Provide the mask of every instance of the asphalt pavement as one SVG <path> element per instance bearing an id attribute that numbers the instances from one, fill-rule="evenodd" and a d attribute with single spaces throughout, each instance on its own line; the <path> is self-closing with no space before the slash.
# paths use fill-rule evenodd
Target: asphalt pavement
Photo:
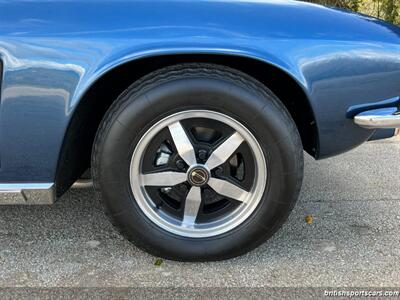
<path id="1" fill-rule="evenodd" d="M 71 190 L 53 206 L 0 206 L 0 287 L 186 287 L 313 287 L 317 286 L 334 287 L 371 287 L 400 286 L 400 139 L 390 139 L 365 144 L 343 155 L 319 161 L 306 157 L 304 182 L 300 198 L 288 221 L 272 239 L 247 255 L 226 261 L 206 263 L 183 263 L 157 259 L 138 249 L 120 236 L 110 224 L 103 212 L 100 202 L 91 188 Z"/>

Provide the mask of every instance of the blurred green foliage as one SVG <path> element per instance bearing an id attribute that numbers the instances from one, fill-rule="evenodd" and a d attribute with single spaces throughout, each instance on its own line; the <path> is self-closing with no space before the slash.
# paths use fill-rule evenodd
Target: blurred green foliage
<path id="1" fill-rule="evenodd" d="M 398 25 L 400 24 L 400 0 L 305 0 L 308 2 L 317 3 L 325 5 L 338 7 L 343 8 L 350 9 L 354 11 L 364 13 L 384 20 Z"/>

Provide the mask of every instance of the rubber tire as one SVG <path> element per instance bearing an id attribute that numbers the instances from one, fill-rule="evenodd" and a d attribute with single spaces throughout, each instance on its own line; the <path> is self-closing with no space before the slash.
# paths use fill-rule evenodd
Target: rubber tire
<path id="1" fill-rule="evenodd" d="M 99 128 L 94 144 L 92 158 L 92 172 L 96 190 L 100 192 L 105 209 L 112 222 L 126 238 L 142 249 L 156 256 L 179 261 L 211 261 L 231 258 L 245 253 L 255 248 L 272 236 L 285 220 L 296 202 L 301 186 L 303 174 L 303 150 L 300 137 L 295 124 L 285 107 L 273 93 L 257 80 L 241 72 L 227 67 L 211 64 L 182 64 L 161 69 L 150 74 L 136 82 L 120 95 L 107 112 Z M 205 109 L 217 111 L 233 117 L 247 127 L 260 143 L 266 157 L 268 178 L 265 191 L 259 205 L 249 218 L 237 227 L 221 235 L 205 238 L 191 238 L 174 235 L 157 226 L 145 216 L 134 199 L 130 186 L 129 171 L 131 157 L 136 145 L 144 133 L 155 123 L 161 119 L 176 112 L 190 109 Z"/>

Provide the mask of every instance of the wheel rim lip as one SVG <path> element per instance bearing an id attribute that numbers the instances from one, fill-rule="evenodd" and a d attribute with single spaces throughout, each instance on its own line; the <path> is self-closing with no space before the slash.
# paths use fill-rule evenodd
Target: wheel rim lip
<path id="1" fill-rule="evenodd" d="M 158 226 L 171 233 L 181 236 L 195 238 L 202 238 L 216 236 L 227 232 L 235 228 L 244 222 L 253 212 L 260 202 L 265 191 L 267 180 L 267 168 L 265 156 L 259 143 L 250 131 L 238 121 L 227 115 L 219 112 L 208 110 L 188 110 L 175 113 L 162 119 L 148 129 L 144 135 L 140 139 L 133 152 L 130 165 L 130 185 L 135 200 L 143 213 L 154 223 Z M 161 210 L 157 210 L 151 198 L 146 191 L 141 174 L 142 157 L 151 141 L 163 128 L 167 127 L 175 122 L 193 118 L 203 118 L 217 120 L 229 126 L 238 132 L 250 146 L 255 162 L 255 176 L 253 185 L 245 201 L 231 213 L 215 221 L 197 224 L 193 227 L 185 227 L 182 222 L 170 216 Z"/>

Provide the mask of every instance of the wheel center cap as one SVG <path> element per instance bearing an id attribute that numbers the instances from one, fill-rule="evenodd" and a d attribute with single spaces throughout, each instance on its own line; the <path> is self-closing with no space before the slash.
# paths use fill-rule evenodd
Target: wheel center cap
<path id="1" fill-rule="evenodd" d="M 201 166 L 196 166 L 188 170 L 188 180 L 191 185 L 196 186 L 201 186 L 205 185 L 208 181 L 210 177 L 210 173 L 209 172 L 205 167 Z"/>

